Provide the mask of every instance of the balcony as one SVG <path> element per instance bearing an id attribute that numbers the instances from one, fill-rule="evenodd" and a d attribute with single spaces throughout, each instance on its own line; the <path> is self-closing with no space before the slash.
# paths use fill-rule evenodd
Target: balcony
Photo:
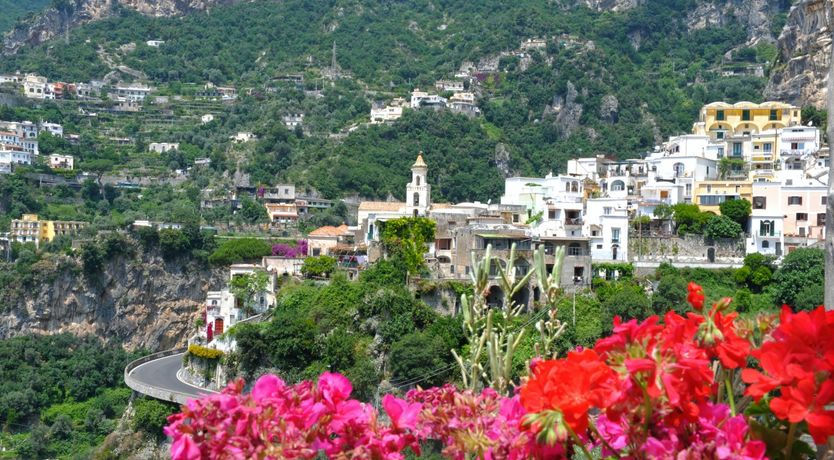
<path id="1" fill-rule="evenodd" d="M 760 177 L 764 176 L 769 177 L 773 177 L 774 175 L 774 169 L 770 168 L 761 168 L 759 169 L 754 169 L 753 172 L 754 177 Z"/>
<path id="2" fill-rule="evenodd" d="M 762 231 L 760 230 L 757 234 L 758 237 L 763 238 L 780 238 L 781 236 L 781 231 L 773 231 L 772 233 L 768 231 Z"/>
<path id="3" fill-rule="evenodd" d="M 583 224 L 583 220 L 580 216 L 580 218 L 566 218 L 565 221 L 565 225 L 568 226 L 582 226 Z"/>
<path id="4" fill-rule="evenodd" d="M 785 156 L 802 156 L 814 153 L 814 150 L 808 149 L 780 149 L 780 155 Z"/>
<path id="5" fill-rule="evenodd" d="M 771 154 L 756 154 L 752 155 L 751 160 L 754 163 L 764 163 L 773 162 L 774 160 L 773 155 Z"/>
<path id="6" fill-rule="evenodd" d="M 576 257 L 587 256 L 589 255 L 588 251 L 584 248 L 578 247 L 567 247 L 566 250 L 566 255 L 569 256 Z"/>

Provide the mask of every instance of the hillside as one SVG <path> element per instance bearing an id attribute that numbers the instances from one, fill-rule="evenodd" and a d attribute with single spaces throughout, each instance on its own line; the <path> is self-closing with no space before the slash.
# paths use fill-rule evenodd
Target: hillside
<path id="1" fill-rule="evenodd" d="M 18 0 L 0 0 L 0 9 L 3 13 L 0 17 L 0 35 L 11 29 L 17 21 L 29 14 L 40 10 L 49 4 L 51 0 L 28 0 L 22 2 Z"/>
<path id="2" fill-rule="evenodd" d="M 605 154 L 622 158 L 633 157 L 660 143 L 667 135 L 688 131 L 700 105 L 719 99 L 760 101 L 767 80 L 750 69 L 766 69 L 776 54 L 775 40 L 784 22 L 787 4 L 778 0 L 745 0 L 739 4 L 685 0 L 648 0 L 644 2 L 546 3 L 537 1 L 429 2 L 334 1 L 313 3 L 291 0 L 245 2 L 175 18 L 142 15 L 129 8 L 116 8 L 107 16 L 71 30 L 69 44 L 26 47 L 0 61 L 0 71 L 33 71 L 57 80 L 82 81 L 102 77 L 119 64 L 146 74 L 151 84 L 172 95 L 209 82 L 237 87 L 241 96 L 210 129 L 168 130 L 164 136 L 224 156 L 257 183 L 288 181 L 322 190 L 328 198 L 354 194 L 375 198 L 400 197 L 407 178 L 407 159 L 422 148 L 430 164 L 444 164 L 444 171 L 433 170 L 436 199 L 481 200 L 495 198 L 505 176 L 513 174 L 540 175 L 561 169 L 569 157 Z M 414 87 L 432 89 L 436 79 L 449 78 L 463 66 L 478 67 L 484 79 L 475 90 L 483 116 L 472 119 L 461 116 L 408 116 L 395 125 L 349 130 L 367 120 L 371 104 L 407 96 Z M 299 137 L 274 122 L 283 114 L 296 111 L 306 113 L 304 135 Z M 261 135 L 256 148 L 227 146 L 228 135 L 244 130 Z M 303 88 L 276 88 L 276 76 L 303 74 Z M 547 36 L 547 48 L 514 55 L 523 41 Z M 334 45 L 337 68 L 347 78 L 333 84 L 320 76 L 331 73 Z M 138 130 L 149 138 L 162 136 L 138 119 Z M 150 38 L 166 41 L 160 49 L 144 45 Z M 121 156 L 115 164 L 126 165 L 133 154 Z"/>

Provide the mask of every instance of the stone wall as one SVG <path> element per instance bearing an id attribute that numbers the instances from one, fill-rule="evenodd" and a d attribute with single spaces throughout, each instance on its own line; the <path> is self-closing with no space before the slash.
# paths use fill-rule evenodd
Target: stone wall
<path id="1" fill-rule="evenodd" d="M 178 373 L 178 378 L 188 384 L 212 390 L 219 391 L 225 387 L 229 380 L 226 369 L 221 363 L 221 359 L 215 359 L 209 360 L 186 354 L 184 359 L 183 366 Z"/>
<path id="2" fill-rule="evenodd" d="M 643 236 L 633 235 L 630 237 L 629 254 L 629 261 L 660 262 L 668 261 L 681 262 L 706 263 L 712 262 L 719 263 L 733 263 L 741 261 L 745 256 L 744 239 L 730 240 L 708 240 L 700 235 L 686 235 L 682 237 Z"/>

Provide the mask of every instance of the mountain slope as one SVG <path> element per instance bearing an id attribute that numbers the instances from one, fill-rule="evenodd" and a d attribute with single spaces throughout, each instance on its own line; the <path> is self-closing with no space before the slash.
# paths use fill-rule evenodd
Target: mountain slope
<path id="1" fill-rule="evenodd" d="M 26 47 L 0 61 L 0 70 L 36 71 L 53 79 L 80 81 L 100 77 L 109 70 L 100 59 L 102 52 L 148 75 L 154 84 L 174 93 L 186 83 L 235 85 L 241 91 L 252 88 L 252 97 L 242 96 L 229 119 L 219 121 L 213 132 L 251 130 L 262 137 L 254 149 L 236 147 L 243 162 L 236 162 L 258 182 L 290 181 L 315 187 L 330 196 L 353 194 L 382 198 L 401 195 L 409 172 L 401 166 L 420 149 L 445 170 L 437 171 L 438 195 L 451 200 L 492 199 L 507 174 L 541 175 L 561 170 L 567 158 L 600 154 L 628 159 L 646 151 L 669 135 L 688 131 L 701 105 L 718 99 L 761 101 L 766 78 L 754 74 L 776 55 L 774 32 L 787 5 L 781 0 L 741 0 L 732 2 L 685 0 L 608 1 L 591 5 L 520 0 L 386 2 L 377 0 L 259 1 L 236 4 L 178 18 L 144 16 L 125 8 L 71 31 L 69 45 Z M 481 68 L 478 95 L 482 118 L 409 116 L 393 127 L 374 127 L 331 140 L 328 136 L 366 120 L 370 104 L 406 95 L 414 88 L 432 88 L 436 79 L 448 78 L 465 64 Z M 274 121 L 287 112 L 305 107 L 307 136 L 298 139 Z M 306 92 L 292 88 L 273 93 L 263 90 L 287 73 L 304 73 Z M 331 84 L 319 77 L 331 62 L 335 43 L 337 65 L 353 78 Z M 536 52 L 516 52 L 523 40 L 547 36 L 548 46 Z M 200 146 L 217 145 L 197 132 L 186 140 Z M 148 39 L 166 40 L 162 48 L 151 48 L 143 44 Z M 449 133 L 464 133 L 457 139 L 449 139 Z M 121 46 L 135 42 L 135 49 Z"/>
<path id="2" fill-rule="evenodd" d="M 27 15 L 38 11 L 44 8 L 49 4 L 51 0 L 28 0 L 24 1 L 16 0 L 0 0 L 0 11 L 3 11 L 0 15 L 0 35 L 9 30 L 14 26 L 15 22 Z"/>

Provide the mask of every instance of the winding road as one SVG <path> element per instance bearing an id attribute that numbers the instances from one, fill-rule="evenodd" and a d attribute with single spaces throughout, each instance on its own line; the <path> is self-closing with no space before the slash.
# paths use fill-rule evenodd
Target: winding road
<path id="1" fill-rule="evenodd" d="M 216 392 L 185 383 L 177 378 L 177 373 L 180 369 L 184 352 L 177 350 L 171 351 L 154 354 L 133 362 L 126 367 L 124 376 L 126 384 L 132 389 L 140 393 L 159 399 L 183 404 L 188 400 Z"/>

